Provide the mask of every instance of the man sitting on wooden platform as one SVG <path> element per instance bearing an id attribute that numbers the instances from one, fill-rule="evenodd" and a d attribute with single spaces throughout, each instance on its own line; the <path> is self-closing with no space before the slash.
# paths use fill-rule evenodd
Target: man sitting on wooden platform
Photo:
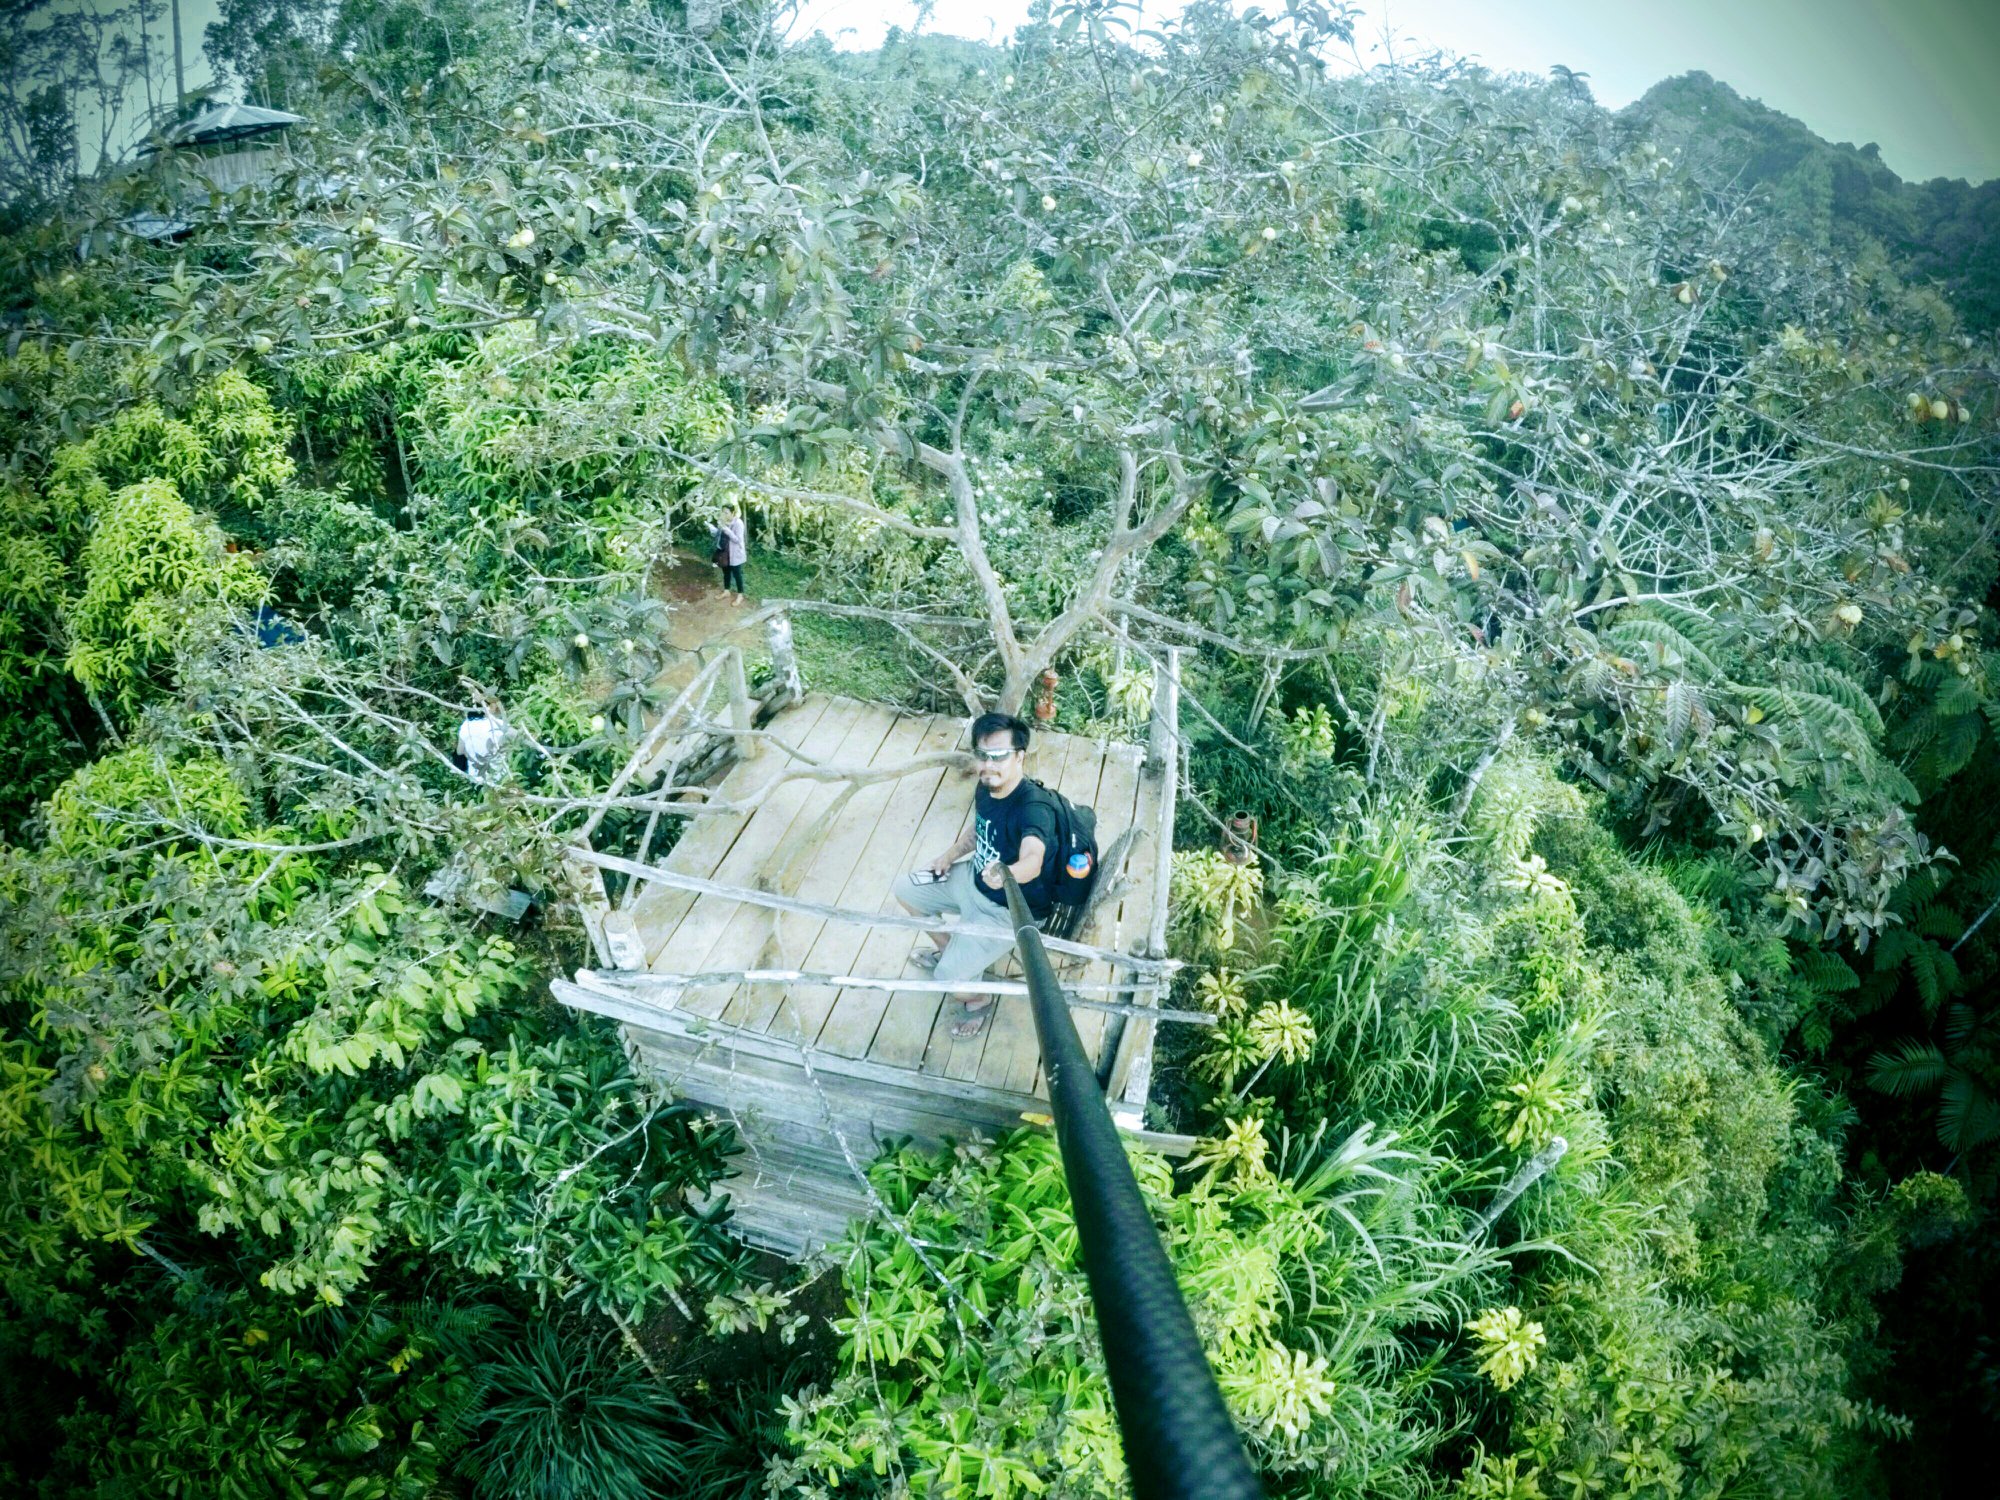
<path id="1" fill-rule="evenodd" d="M 904 908 L 918 915 L 958 915 L 960 924 L 952 933 L 934 932 L 935 951 L 918 950 L 911 962 L 945 980 L 973 980 L 1013 947 L 1014 935 L 1006 904 L 1002 864 L 1011 870 L 1038 925 L 1048 916 L 1052 897 L 1043 873 L 1048 851 L 1060 844 L 1056 811 L 1038 786 L 1025 778 L 1025 753 L 1030 739 L 1030 727 L 1017 716 L 986 712 L 972 726 L 978 784 L 972 826 L 959 840 L 922 870 L 900 878 L 896 894 Z M 953 1028 L 953 1036 L 976 1036 L 990 1018 L 994 995 L 961 995 L 962 1015 Z"/>

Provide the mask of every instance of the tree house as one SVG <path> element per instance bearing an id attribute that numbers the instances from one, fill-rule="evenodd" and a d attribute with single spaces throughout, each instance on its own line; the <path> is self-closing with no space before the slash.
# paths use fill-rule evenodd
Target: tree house
<path id="1" fill-rule="evenodd" d="M 267 179 L 279 169 L 280 161 L 276 146 L 283 132 L 304 119 L 296 114 L 244 104 L 217 103 L 165 133 L 165 144 L 173 149 L 184 170 L 223 193 Z"/>
<path id="2" fill-rule="evenodd" d="M 580 838 L 573 865 L 600 966 L 552 985 L 561 1002 L 616 1019 L 636 1065 L 676 1094 L 733 1121 L 743 1147 L 738 1176 L 718 1185 L 745 1240 L 798 1258 L 841 1237 L 849 1220 L 876 1210 L 862 1169 L 891 1141 L 936 1145 L 1047 1121 L 1047 1090 L 1025 990 L 1011 956 L 986 981 L 953 987 L 909 966 L 914 947 L 940 919 L 908 916 L 892 896 L 897 879 L 951 844 L 971 818 L 974 790 L 968 720 L 805 691 L 790 663 L 788 625 L 773 615 L 778 680 L 760 719 L 744 688 L 738 648 L 722 648 L 649 734 L 613 794 L 665 780 L 677 801 L 648 822 L 646 846 L 661 815 L 694 818 L 662 861 L 603 854 Z M 1029 750 L 1027 774 L 1096 809 L 1103 871 L 1078 931 L 1050 939 L 1080 1035 L 1119 1124 L 1141 1136 L 1161 1003 L 1174 965 L 1165 955 L 1168 878 L 1179 762 L 1177 673 L 1171 652 L 1158 673 L 1148 743 L 1037 732 Z M 955 989 L 1001 995 L 978 1036 L 954 1037 Z M 728 683 L 729 719 L 709 720 L 706 702 Z M 607 869 L 630 881 L 617 907 L 604 894 Z"/>

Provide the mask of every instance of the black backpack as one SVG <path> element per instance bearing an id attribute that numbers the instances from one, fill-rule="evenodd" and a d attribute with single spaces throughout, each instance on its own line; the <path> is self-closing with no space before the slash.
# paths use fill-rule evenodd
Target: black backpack
<path id="1" fill-rule="evenodd" d="M 1077 805 L 1058 791 L 1031 779 L 1031 783 L 1046 800 L 1054 813 L 1058 840 L 1053 856 L 1053 868 L 1045 872 L 1043 880 L 1052 901 L 1059 905 L 1080 908 L 1087 902 L 1097 875 L 1099 852 L 1096 840 L 1096 815 L 1091 807 Z M 1086 859 L 1083 875 L 1072 874 L 1070 860 L 1080 852 Z"/>

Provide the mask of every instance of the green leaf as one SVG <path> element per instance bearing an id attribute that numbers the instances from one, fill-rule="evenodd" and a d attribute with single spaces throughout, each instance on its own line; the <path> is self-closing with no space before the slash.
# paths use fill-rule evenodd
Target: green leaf
<path id="1" fill-rule="evenodd" d="M 1899 1096 L 1926 1093 L 1936 1090 L 1943 1084 L 1951 1070 L 1943 1053 L 1932 1043 L 1910 1039 L 1893 1051 L 1877 1052 L 1868 1065 L 1868 1080 L 1871 1086 L 1883 1092 Z"/>

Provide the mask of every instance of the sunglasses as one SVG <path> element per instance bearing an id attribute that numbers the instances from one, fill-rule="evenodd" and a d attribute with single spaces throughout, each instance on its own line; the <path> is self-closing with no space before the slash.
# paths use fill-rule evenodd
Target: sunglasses
<path id="1" fill-rule="evenodd" d="M 994 750 L 981 747 L 975 747 L 973 753 L 977 760 L 988 763 L 996 763 L 1003 762 L 1018 752 L 1014 747 L 998 750 Z"/>

